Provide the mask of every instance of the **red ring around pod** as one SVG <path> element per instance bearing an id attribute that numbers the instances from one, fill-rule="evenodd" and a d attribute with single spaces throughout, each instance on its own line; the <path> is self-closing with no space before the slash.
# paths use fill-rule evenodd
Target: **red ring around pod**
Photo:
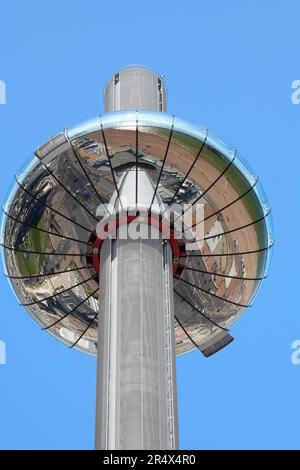
<path id="1" fill-rule="evenodd" d="M 92 232 L 88 245 L 92 249 L 86 253 L 87 264 L 92 265 L 98 275 L 100 276 L 100 252 L 103 241 L 107 238 L 108 228 L 116 230 L 122 225 L 128 224 L 141 215 L 138 213 L 134 215 L 126 214 L 127 215 L 118 216 L 114 219 L 107 222 L 99 233 Z M 166 235 L 164 239 L 169 241 L 172 250 L 173 270 L 173 274 L 180 277 L 184 269 L 179 259 L 186 258 L 185 242 L 181 239 L 179 240 L 175 238 L 175 234 L 173 225 L 169 228 L 163 224 L 161 215 L 154 215 L 148 212 L 147 217 L 144 218 L 148 225 L 153 225 L 161 232 L 163 236 Z"/>

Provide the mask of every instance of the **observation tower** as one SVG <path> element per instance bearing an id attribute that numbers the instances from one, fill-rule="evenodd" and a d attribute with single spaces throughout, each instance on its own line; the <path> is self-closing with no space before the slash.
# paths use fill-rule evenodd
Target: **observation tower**
<path id="1" fill-rule="evenodd" d="M 16 182 L 3 209 L 2 248 L 6 275 L 21 304 L 43 329 L 69 346 L 97 357 L 96 424 L 95 449 L 178 449 L 176 357 L 197 349 L 207 358 L 233 341 L 229 330 L 252 303 L 262 281 L 266 276 L 272 243 L 270 209 L 257 177 L 244 162 L 236 150 L 216 137 L 207 129 L 166 113 L 167 94 L 163 77 L 144 67 L 131 65 L 113 75 L 104 92 L 104 114 L 56 134 L 37 149 L 33 158 L 16 177 Z"/>

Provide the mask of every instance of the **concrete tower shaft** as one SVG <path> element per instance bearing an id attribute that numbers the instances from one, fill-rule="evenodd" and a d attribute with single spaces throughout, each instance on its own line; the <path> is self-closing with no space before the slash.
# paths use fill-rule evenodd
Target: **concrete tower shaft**
<path id="1" fill-rule="evenodd" d="M 147 68 L 139 66 L 130 66 L 122 69 L 113 76 L 108 83 L 105 89 L 104 94 L 105 112 L 110 112 L 124 110 L 149 110 L 161 112 L 166 112 L 166 105 L 167 91 L 162 77 L 151 70 Z"/>
<path id="2" fill-rule="evenodd" d="M 176 372 L 172 256 L 171 248 L 168 242 L 164 241 L 158 228 L 151 227 L 151 235 L 146 238 L 121 237 L 119 227 L 116 239 L 108 239 L 103 242 L 100 254 L 101 277 L 100 290 L 100 326 L 98 332 L 98 346 L 97 399 L 95 445 L 97 449 L 175 449 L 178 445 Z M 105 91 L 105 111 L 116 111 L 124 109 L 166 111 L 166 91 L 161 78 L 151 70 L 139 67 L 129 67 L 115 74 L 109 82 Z M 141 170 L 136 162 L 132 169 L 123 175 L 119 183 L 119 192 L 113 194 L 110 203 L 117 210 L 148 210 L 152 201 L 159 212 L 161 202 L 157 195 L 153 202 L 154 188 L 146 172 Z M 147 222 L 131 221 L 131 228 L 140 233 Z"/>
<path id="3" fill-rule="evenodd" d="M 100 315 L 102 319 L 99 335 L 98 388 L 96 442 L 96 449 L 175 449 L 177 445 L 177 409 L 175 367 L 174 327 L 172 268 L 172 256 L 170 246 L 160 238 L 156 240 L 106 240 L 101 251 L 101 264 Z"/>
<path id="4" fill-rule="evenodd" d="M 156 228 L 138 220 L 130 223 L 130 233 L 126 238 L 120 227 L 116 239 L 108 239 L 104 241 L 100 253 L 101 269 L 100 298 L 100 322 L 98 341 L 97 405 L 96 416 L 96 449 L 176 449 L 178 444 L 176 369 L 174 326 L 173 275 L 172 252 L 168 241 L 163 241 L 161 232 Z M 135 195 L 136 169 L 126 173 L 120 183 L 120 197 L 113 196 L 111 202 L 117 209 L 131 209 L 135 204 Z M 141 212 L 150 206 L 154 189 L 145 171 L 137 170 L 139 202 L 138 208 Z M 155 197 L 155 208 L 161 207 L 161 200 Z M 133 238 L 132 234 L 144 234 Z M 151 232 L 151 238 L 144 235 Z"/>

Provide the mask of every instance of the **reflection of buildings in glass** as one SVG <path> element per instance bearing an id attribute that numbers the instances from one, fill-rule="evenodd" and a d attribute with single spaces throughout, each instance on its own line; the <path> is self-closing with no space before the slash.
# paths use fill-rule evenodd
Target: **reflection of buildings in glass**
<path id="1" fill-rule="evenodd" d="M 97 311 L 99 304 L 99 303 L 98 299 L 91 297 L 88 301 L 89 304 L 92 310 Z"/>
<path id="2" fill-rule="evenodd" d="M 175 351 L 178 356 L 197 348 L 207 357 L 229 344 L 233 338 L 227 331 L 241 315 L 253 299 L 266 272 L 271 238 L 267 204 L 257 180 L 241 161 L 236 151 L 212 135 L 207 129 L 166 114 L 166 92 L 162 78 L 145 68 L 133 67 L 119 72 L 110 80 L 105 93 L 105 110 L 110 112 L 58 134 L 50 139 L 35 152 L 36 160 L 22 173 L 9 199 L 2 237 L 7 271 L 16 294 L 34 318 L 58 339 L 85 352 L 98 356 L 102 369 L 98 370 L 102 392 L 98 394 L 98 404 L 102 421 L 111 419 L 105 413 L 115 416 L 117 406 L 123 422 L 141 424 L 137 415 L 138 404 L 148 394 L 153 400 L 145 400 L 149 421 L 147 431 L 154 441 L 158 422 L 165 431 L 165 424 L 170 417 L 169 441 L 162 440 L 158 448 L 174 448 L 176 444 L 176 392 L 174 373 Z M 165 221 L 163 208 L 176 204 L 184 215 L 187 203 L 193 210 L 190 219 L 184 221 L 184 234 L 179 241 L 174 235 L 180 214 L 172 214 L 171 236 L 134 245 L 119 238 L 108 242 L 97 235 L 97 207 L 110 202 L 119 213 L 118 224 L 128 224 L 129 219 L 121 217 L 120 203 L 127 197 L 135 203 L 136 208 L 143 204 L 149 208 L 158 207 L 158 226 L 153 227 L 160 235 Z M 115 422 L 110 422 L 116 439 L 123 439 L 131 446 L 130 435 L 140 439 L 136 432 L 117 433 Z M 103 385 L 104 375 L 111 378 Z M 132 386 L 133 375 L 138 385 Z M 153 389 L 162 391 L 156 396 Z"/>
<path id="3" fill-rule="evenodd" d="M 192 163 L 201 144 L 196 141 L 205 135 L 205 130 L 197 130 L 197 139 L 191 127 L 193 146 L 188 142 L 187 135 L 188 126 L 176 128 L 176 118 L 174 124 L 176 132 L 171 143 L 159 184 L 158 192 L 164 202 L 170 202 L 176 192 L 174 202 L 184 205 L 189 198 L 191 204 L 204 194 L 199 203 L 204 203 L 204 234 L 205 240 L 198 243 L 199 249 L 209 255 L 222 255 L 190 259 L 189 264 L 191 268 L 211 272 L 215 272 L 234 277 L 259 277 L 263 275 L 263 267 L 266 263 L 267 252 L 235 256 L 235 264 L 223 255 L 227 253 L 254 251 L 265 246 L 267 241 L 265 221 L 237 230 L 238 226 L 243 226 L 260 217 L 260 207 L 256 192 L 250 191 L 246 197 L 247 207 L 243 204 L 243 195 L 249 188 L 248 179 L 232 166 L 209 191 L 204 192 L 226 167 L 224 160 L 231 161 L 231 153 L 229 158 L 209 144 L 209 133 L 207 140 L 207 146 L 185 182 L 183 181 L 188 165 Z M 55 272 L 84 265 L 85 244 L 89 236 L 88 230 L 95 230 L 96 222 L 93 216 L 99 204 L 99 199 L 75 158 L 74 151 L 85 166 L 84 149 L 81 145 L 84 128 L 68 131 L 70 142 L 59 134 L 46 149 L 51 151 L 43 156 L 46 162 L 51 162 L 51 174 L 39 165 L 30 170 L 30 179 L 35 182 L 35 170 L 39 176 L 38 191 L 34 200 L 21 190 L 10 207 L 17 214 L 23 203 L 16 198 L 26 195 L 31 202 L 31 213 L 42 212 L 42 228 L 56 234 L 44 233 L 39 238 L 31 236 L 31 249 L 42 242 L 49 253 L 61 252 L 66 254 L 62 257 L 33 255 L 31 268 L 34 273 Z M 161 169 L 172 119 L 168 114 L 160 118 L 161 129 L 149 125 L 155 120 L 155 113 L 139 111 L 139 120 L 141 128 L 139 132 L 140 162 L 145 161 L 145 167 L 155 186 Z M 115 128 L 104 114 L 106 144 L 110 149 L 112 166 L 115 171 L 115 177 L 118 181 L 123 173 L 135 165 L 135 115 L 131 125 L 127 112 L 119 115 L 121 124 L 123 118 L 126 125 Z M 222 279 L 212 275 L 185 270 L 183 278 L 206 288 L 210 283 L 213 294 L 228 296 L 228 300 L 245 304 L 257 288 L 258 281 L 241 281 L 232 291 L 228 291 L 233 283 L 229 278 Z M 36 291 L 38 297 L 50 295 L 82 279 L 74 275 L 65 282 L 63 273 L 48 279 L 39 278 L 19 281 L 16 290 L 20 289 L 32 297 Z M 185 289 L 198 296 L 206 307 L 213 310 L 216 302 L 221 311 L 225 326 L 241 313 L 242 307 L 231 305 L 213 298 L 208 294 L 186 284 Z M 104 154 L 105 173 L 101 180 L 97 179 L 94 169 L 90 179 L 103 201 L 108 202 L 114 190 L 114 183 L 108 161 Z M 105 147 L 100 122 L 91 120 L 86 126 L 87 143 L 91 150 L 96 149 L 95 141 L 103 151 Z M 54 177 L 71 189 L 71 164 L 76 168 L 77 185 L 89 188 L 87 200 L 81 193 L 66 194 Z M 22 274 L 21 257 L 26 261 L 27 253 L 15 255 L 11 251 L 6 257 L 13 270 Z M 73 288 L 73 293 L 81 301 L 86 285 Z M 177 352 L 184 352 L 192 348 L 190 342 L 186 339 Z M 230 205 L 222 214 L 222 219 L 213 215 L 217 208 Z M 99 159 L 99 154 L 90 151 L 89 161 Z M 97 299 L 90 298 L 90 306 L 95 310 Z M 8 218 L 6 228 L 8 234 L 13 226 Z M 178 298 L 178 311 L 183 308 L 183 300 Z M 82 253 L 83 258 L 71 256 L 74 251 Z M 200 230 L 195 227 L 195 235 L 201 236 Z M 26 220 L 31 224 L 35 215 Z M 234 186 L 239 177 L 240 187 Z M 65 235 L 71 239 L 62 239 L 60 235 Z M 243 211 L 244 217 L 236 216 Z M 82 206 L 89 208 L 89 214 Z M 69 164 L 63 163 L 67 157 Z M 251 215 L 246 210 L 251 207 Z M 36 154 L 43 155 L 40 149 Z M 177 327 L 176 336 L 181 330 Z M 77 238 L 83 243 L 76 243 Z M 210 331 L 207 321 L 206 328 Z"/>

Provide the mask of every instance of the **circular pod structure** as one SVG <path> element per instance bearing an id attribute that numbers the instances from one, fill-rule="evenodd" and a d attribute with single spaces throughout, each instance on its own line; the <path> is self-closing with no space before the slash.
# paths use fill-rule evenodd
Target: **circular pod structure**
<path id="1" fill-rule="evenodd" d="M 174 449 L 178 447 L 176 373 L 176 357 L 198 348 L 207 358 L 233 341 L 229 329 L 251 305 L 268 270 L 272 240 L 270 209 L 257 177 L 243 161 L 237 151 L 216 137 L 206 128 L 166 114 L 166 90 L 162 77 L 143 67 L 134 66 L 121 70 L 111 78 L 105 92 L 105 113 L 54 136 L 36 150 L 33 158 L 16 177 L 16 182 L 3 209 L 2 244 L 5 272 L 19 301 L 42 328 L 69 346 L 97 357 L 96 432 L 95 449 Z"/>
<path id="2" fill-rule="evenodd" d="M 2 238 L 6 273 L 21 303 L 41 326 L 60 340 L 87 353 L 96 354 L 97 343 L 99 284 L 101 280 L 100 240 L 97 236 L 97 225 L 101 217 L 96 216 L 99 205 L 108 204 L 125 173 L 142 169 L 148 176 L 156 193 L 166 206 L 177 205 L 194 209 L 191 224 L 195 243 L 186 242 L 183 234 L 182 253 L 173 251 L 176 346 L 176 353 L 181 354 L 198 347 L 207 355 L 231 339 L 227 331 L 251 304 L 258 289 L 267 272 L 272 236 L 269 217 L 270 209 L 257 178 L 243 162 L 236 150 L 214 136 L 206 129 L 165 113 L 143 111 L 135 112 L 122 111 L 106 114 L 67 130 L 50 139 L 35 152 L 35 156 L 24 170 L 16 176 L 16 183 L 4 207 Z"/>

